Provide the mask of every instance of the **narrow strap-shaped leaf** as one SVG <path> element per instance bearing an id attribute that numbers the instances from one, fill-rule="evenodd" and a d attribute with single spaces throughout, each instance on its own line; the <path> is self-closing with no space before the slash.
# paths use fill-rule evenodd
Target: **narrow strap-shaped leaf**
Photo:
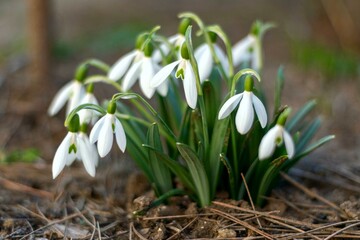
<path id="1" fill-rule="evenodd" d="M 309 154 L 318 148 L 327 143 L 335 138 L 335 136 L 334 135 L 330 135 L 320 139 L 313 143 L 309 146 L 302 152 L 297 153 L 296 156 L 285 163 L 282 169 L 282 171 L 287 171 L 299 161 L 300 159 Z"/>
<path id="2" fill-rule="evenodd" d="M 321 121 L 319 117 L 318 117 L 302 132 L 304 133 L 300 133 L 300 137 L 298 142 L 296 145 L 296 152 L 301 152 L 311 140 L 314 136 L 320 127 L 321 125 Z"/>
<path id="3" fill-rule="evenodd" d="M 217 187 L 220 171 L 220 159 L 219 157 L 222 152 L 226 152 L 228 147 L 229 139 L 229 124 L 230 118 L 220 120 L 216 119 L 211 139 L 208 157 L 208 161 L 205 163 L 208 165 L 207 168 L 210 169 L 209 181 L 211 192 L 211 196 L 214 196 Z"/>
<path id="4" fill-rule="evenodd" d="M 190 174 L 187 169 L 178 162 L 172 159 L 166 154 L 155 149 L 151 146 L 143 144 L 142 146 L 154 152 L 159 160 L 161 160 L 179 179 L 182 184 L 192 192 L 195 193 L 196 191 L 195 186 L 190 175 Z"/>
<path id="5" fill-rule="evenodd" d="M 250 184 L 250 180 L 255 172 L 257 167 L 259 163 L 259 159 L 258 158 L 254 160 L 250 167 L 245 174 L 245 181 L 246 181 L 249 186 Z M 244 182 L 243 182 L 240 187 L 239 193 L 238 195 L 238 199 L 243 199 L 245 196 L 246 190 Z"/>
<path id="6" fill-rule="evenodd" d="M 148 158 L 149 158 L 148 162 L 153 173 L 154 177 L 154 182 L 156 190 L 157 196 L 159 196 L 169 191 L 173 188 L 171 174 L 168 167 L 161 161 L 158 158 L 154 151 L 148 149 Z M 160 137 L 159 129 L 156 122 L 149 127 L 147 137 L 147 144 L 154 147 L 154 148 L 161 152 L 163 151 L 161 142 Z"/>
<path id="7" fill-rule="evenodd" d="M 229 183 L 230 193 L 231 197 L 234 198 L 236 197 L 237 185 L 234 175 L 234 171 L 228 158 L 223 154 L 224 153 L 220 154 L 220 159 L 221 161 L 224 165 L 226 167 L 229 179 Z"/>
<path id="8" fill-rule="evenodd" d="M 260 182 L 259 189 L 256 195 L 256 200 L 255 200 L 257 205 L 261 207 L 264 202 L 264 198 L 263 197 L 267 195 L 270 189 L 271 189 L 279 175 L 279 173 L 281 169 L 281 165 L 288 159 L 286 154 L 285 156 L 281 156 L 276 159 L 272 161 L 270 166 L 266 171 L 263 177 Z"/>
<path id="9" fill-rule="evenodd" d="M 281 104 L 281 100 L 282 92 L 285 80 L 284 75 L 284 70 L 283 66 L 280 66 L 278 70 L 277 77 L 275 84 L 275 94 L 274 99 L 275 97 L 274 104 L 274 115 L 279 111 Z"/>
<path id="10" fill-rule="evenodd" d="M 293 131 L 297 124 L 298 125 L 307 115 L 308 114 L 313 110 L 316 105 L 316 100 L 312 100 L 308 102 L 292 117 L 292 118 L 288 120 L 287 125 L 286 123 L 286 128 L 289 132 Z"/>
<path id="11" fill-rule="evenodd" d="M 197 195 L 198 195 L 199 201 L 200 206 L 203 207 L 209 205 L 211 201 L 210 194 L 209 186 L 208 177 L 206 174 L 204 166 L 202 162 L 197 156 L 195 152 L 188 146 L 184 144 L 180 143 L 177 143 L 177 146 L 180 153 L 183 158 L 187 164 L 189 170 L 195 186 Z"/>
<path id="12" fill-rule="evenodd" d="M 207 81 L 206 80 L 203 84 L 203 89 L 205 106 L 206 116 L 208 125 L 208 133 L 210 137 L 214 128 L 214 123 L 217 118 L 219 106 L 219 101 L 220 103 L 218 96 L 220 95 L 220 91 L 215 89 L 213 85 L 213 82 Z"/>

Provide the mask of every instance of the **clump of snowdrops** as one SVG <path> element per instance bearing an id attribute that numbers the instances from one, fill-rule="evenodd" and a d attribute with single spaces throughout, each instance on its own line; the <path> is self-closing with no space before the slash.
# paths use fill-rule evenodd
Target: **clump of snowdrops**
<path id="1" fill-rule="evenodd" d="M 311 141 L 321 124 L 319 117 L 309 121 L 308 115 L 316 105 L 316 101 L 310 101 L 294 114 L 288 106 L 281 104 L 281 96 L 284 83 L 283 68 L 279 69 L 275 84 L 275 98 L 272 104 L 266 101 L 266 95 L 261 86 L 262 81 L 272 81 L 272 79 L 263 79 L 261 72 L 263 65 L 262 42 L 265 32 L 271 28 L 272 24 L 255 21 L 248 35 L 233 46 L 225 33 L 219 25 L 205 25 L 199 17 L 192 13 L 187 12 L 179 15 L 180 21 L 177 33 L 170 37 L 160 36 L 158 26 L 147 32 L 141 33 L 136 40 L 134 49 L 123 56 L 110 67 L 104 62 L 94 59 L 85 61 L 77 67 L 74 78 L 58 92 L 49 108 L 48 114 L 55 115 L 67 103 L 66 118 L 65 125 L 68 129 L 68 133 L 56 151 L 52 168 L 53 178 L 56 178 L 65 167 L 71 165 L 75 159 L 82 161 L 86 170 L 91 176 L 95 175 L 99 160 L 109 154 L 113 145 L 117 145 L 120 150 L 128 153 L 147 178 L 158 197 L 170 196 L 176 194 L 187 194 L 201 206 L 209 205 L 219 191 L 227 191 L 230 198 L 241 199 L 247 196 L 245 182 L 255 203 L 261 205 L 278 180 L 280 172 L 287 171 L 302 158 L 335 137 L 327 136 L 316 141 Z M 94 88 L 99 83 L 111 84 L 118 92 L 100 105 L 94 94 Z M 96 68 L 102 73 L 98 75 L 88 75 L 89 68 Z M 137 83 L 141 92 L 132 91 Z M 149 99 L 157 103 L 150 104 Z M 267 109 L 270 105 L 275 108 Z"/>

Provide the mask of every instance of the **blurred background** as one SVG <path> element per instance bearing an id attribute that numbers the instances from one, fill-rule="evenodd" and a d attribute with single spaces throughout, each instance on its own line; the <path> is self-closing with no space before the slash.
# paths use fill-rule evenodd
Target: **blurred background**
<path id="1" fill-rule="evenodd" d="M 188 0 L 178 1 L 160 0 L 154 1 L 108 0 L 104 1 L 88 0 L 63 0 L 59 1 L 41 0 L 0 0 L 0 161 L 29 161 L 40 156 L 45 162 L 51 163 L 55 150 L 66 133 L 63 123 L 64 117 L 62 113 L 53 118 L 47 117 L 46 111 L 56 91 L 72 78 L 77 64 L 88 58 L 97 58 L 111 64 L 126 52 L 134 48 L 134 40 L 139 33 L 156 25 L 161 25 L 160 34 L 171 36 L 177 29 L 178 20 L 177 14 L 184 11 L 191 11 L 197 14 L 208 24 L 220 24 L 234 44 L 248 33 L 252 23 L 256 19 L 274 22 L 277 27 L 266 34 L 264 40 L 265 61 L 264 68 L 264 81 L 271 97 L 277 70 L 281 64 L 285 67 L 286 82 L 283 102 L 297 109 L 309 99 L 317 98 L 319 103 L 318 113 L 324 117 L 324 126 L 320 134 L 337 134 L 337 139 L 321 152 L 327 161 L 342 156 L 341 161 L 359 162 L 360 124 L 360 86 L 359 82 L 360 68 L 360 0 L 302 0 L 255 0 L 251 1 L 233 0 Z"/>

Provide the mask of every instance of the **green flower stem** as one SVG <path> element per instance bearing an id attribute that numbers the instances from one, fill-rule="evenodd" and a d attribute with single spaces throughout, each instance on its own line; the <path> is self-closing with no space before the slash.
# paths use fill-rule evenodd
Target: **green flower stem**
<path id="1" fill-rule="evenodd" d="M 215 63 L 219 69 L 220 73 L 221 74 L 223 78 L 227 80 L 227 82 L 230 82 L 230 77 L 228 76 L 227 75 L 221 64 L 219 59 L 215 52 L 214 46 L 210 36 L 208 30 L 200 18 L 196 15 L 190 12 L 180 13 L 179 16 L 181 18 L 189 18 L 195 21 L 199 27 L 201 31 L 204 35 L 205 40 L 208 45 L 209 45 L 211 53 Z"/>
<path id="2" fill-rule="evenodd" d="M 84 104 L 80 105 L 71 111 L 66 118 L 64 124 L 65 127 L 68 127 L 74 116 L 82 109 L 90 109 L 98 112 L 103 115 L 107 114 L 106 113 L 106 112 L 103 108 L 99 106 L 94 104 L 91 104 L 87 103 L 89 104 Z"/>
<path id="3" fill-rule="evenodd" d="M 243 69 L 236 74 L 235 75 L 232 80 L 232 83 L 230 93 L 230 97 L 231 97 L 235 94 L 236 86 L 237 81 L 244 75 L 250 75 L 254 77 L 255 77 L 260 83 L 261 79 L 259 75 L 255 70 L 248 68 L 244 69 Z"/>
<path id="4" fill-rule="evenodd" d="M 157 122 L 162 126 L 163 126 L 169 136 L 168 137 L 169 140 L 176 142 L 176 140 L 177 140 L 175 135 L 170 128 L 153 107 L 142 97 L 138 94 L 134 93 L 116 93 L 118 94 L 114 94 L 112 100 L 117 101 L 120 99 L 129 99 L 133 102 L 136 103 L 136 106 L 143 107 L 136 101 L 134 100 L 139 99 L 153 115 L 156 118 L 152 118 L 154 122 L 155 121 Z M 144 109 L 144 113 L 146 110 L 143 108 L 141 109 Z"/>
<path id="5" fill-rule="evenodd" d="M 90 77 L 89 77 L 85 80 L 85 84 L 95 83 L 98 82 L 102 82 L 111 85 L 119 92 L 123 92 L 123 90 L 120 84 L 115 81 L 112 80 L 103 75 L 95 75 Z M 137 101 L 131 100 L 131 102 L 141 113 L 145 117 L 150 121 L 154 121 L 155 120 L 151 114 L 149 114 L 147 110 L 140 104 Z"/>
<path id="6" fill-rule="evenodd" d="M 208 31 L 210 31 L 215 33 L 221 38 L 224 43 L 226 50 L 227 55 L 229 64 L 229 72 L 228 81 L 230 81 L 234 73 L 233 59 L 232 54 L 232 46 L 230 41 L 228 37 L 219 25 L 208 26 Z"/>
<path id="7" fill-rule="evenodd" d="M 119 119 L 130 120 L 134 121 L 146 127 L 150 127 L 152 124 L 153 123 L 144 120 L 140 118 L 132 116 L 127 114 L 123 114 L 116 112 L 115 114 Z M 176 148 L 176 143 L 171 135 L 167 132 L 162 129 L 160 129 L 161 134 L 166 138 L 173 148 Z"/>
<path id="8" fill-rule="evenodd" d="M 192 26 L 189 26 L 186 31 L 185 37 L 190 59 L 190 62 L 194 71 L 196 81 L 196 85 L 198 94 L 198 100 L 202 121 L 203 129 L 204 149 L 206 154 L 208 153 L 209 139 L 208 128 L 206 118 L 206 112 L 204 100 L 203 95 L 200 78 L 197 64 L 196 60 L 194 56 L 193 47 L 191 38 L 191 34 Z M 206 159 L 206 155 L 205 156 Z"/>

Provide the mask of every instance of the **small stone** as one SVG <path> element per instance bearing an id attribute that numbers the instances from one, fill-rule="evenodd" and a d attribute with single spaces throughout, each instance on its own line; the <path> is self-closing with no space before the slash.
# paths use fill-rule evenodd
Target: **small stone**
<path id="1" fill-rule="evenodd" d="M 236 237 L 236 233 L 235 230 L 231 229 L 220 229 L 216 232 L 218 232 L 218 235 L 215 237 L 218 238 L 234 238 Z"/>

